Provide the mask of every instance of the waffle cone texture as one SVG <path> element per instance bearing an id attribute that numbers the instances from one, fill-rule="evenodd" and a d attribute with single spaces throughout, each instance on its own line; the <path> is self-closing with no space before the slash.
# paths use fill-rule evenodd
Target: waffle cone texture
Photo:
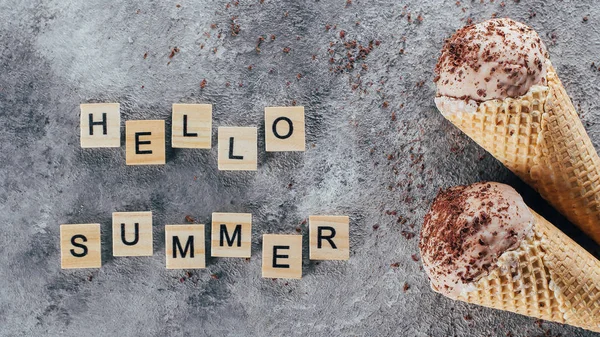
<path id="1" fill-rule="evenodd" d="M 486 101 L 479 104 L 476 112 L 460 111 L 442 111 L 444 116 L 533 188 L 560 212 L 600 244 L 600 159 L 580 120 L 572 103 L 550 62 L 547 60 L 547 86 L 532 86 L 526 94 L 520 97 Z"/>
<path id="2" fill-rule="evenodd" d="M 600 333 L 600 262 L 545 219 L 532 210 L 534 216 L 533 235 L 529 238 L 523 240 L 517 249 L 503 253 L 498 260 L 498 267 L 487 276 L 475 282 L 475 290 L 464 292 L 455 299 L 492 308 L 508 311 L 532 317 L 572 325 Z"/>

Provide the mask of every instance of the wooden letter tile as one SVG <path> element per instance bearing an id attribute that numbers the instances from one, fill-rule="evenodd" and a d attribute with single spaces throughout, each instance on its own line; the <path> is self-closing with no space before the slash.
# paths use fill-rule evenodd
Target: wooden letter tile
<path id="1" fill-rule="evenodd" d="M 300 279 L 302 276 L 302 235 L 287 235 L 265 234 L 263 238 L 262 278 L 277 278 Z"/>
<path id="2" fill-rule="evenodd" d="M 142 165 L 165 164 L 165 124 L 164 120 L 138 120 L 134 121 L 126 121 L 126 165 Z"/>
<path id="3" fill-rule="evenodd" d="M 113 256 L 153 256 L 152 212 L 147 211 L 145 212 L 113 212 L 112 218 Z"/>
<path id="4" fill-rule="evenodd" d="M 173 104 L 172 109 L 172 148 L 189 148 L 210 149 L 212 138 L 212 104 Z"/>
<path id="5" fill-rule="evenodd" d="M 120 147 L 121 143 L 120 122 L 120 103 L 94 103 L 92 104 L 80 104 L 80 143 L 82 148 L 116 147 Z"/>
<path id="6" fill-rule="evenodd" d="M 205 268 L 205 238 L 204 225 L 165 225 L 166 265 L 166 269 L 198 269 Z"/>
<path id="7" fill-rule="evenodd" d="M 212 219 L 211 242 L 211 256 L 216 257 L 243 257 L 247 258 L 251 257 L 251 244 L 252 236 L 251 229 L 252 215 L 248 213 L 212 213 Z"/>
<path id="8" fill-rule="evenodd" d="M 101 245 L 100 224 L 64 224 L 60 226 L 61 254 L 61 269 L 86 268 L 101 268 Z"/>
<path id="9" fill-rule="evenodd" d="M 267 152 L 286 151 L 305 151 L 305 116 L 304 107 L 298 106 L 290 107 L 265 107 L 265 140 Z"/>
<path id="10" fill-rule="evenodd" d="M 349 260 L 349 217 L 345 216 L 309 216 L 309 243 L 310 249 L 309 256 L 311 260 Z"/>
<path id="11" fill-rule="evenodd" d="M 218 127 L 218 170 L 248 170 L 253 171 L 257 170 L 257 127 Z"/>

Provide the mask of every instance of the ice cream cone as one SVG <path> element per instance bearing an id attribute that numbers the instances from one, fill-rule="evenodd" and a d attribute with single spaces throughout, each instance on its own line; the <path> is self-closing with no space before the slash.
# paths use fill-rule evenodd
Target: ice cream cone
<path id="1" fill-rule="evenodd" d="M 445 117 L 527 183 L 539 192 L 541 196 L 597 242 L 600 243 L 600 159 L 552 65 L 547 60 L 547 86 L 534 85 L 524 96 L 481 102 L 475 112 L 459 111 L 452 111 L 448 107 L 448 99 L 438 98 L 438 106 Z"/>
<path id="2" fill-rule="evenodd" d="M 437 94 L 435 100 L 437 107 L 444 116 L 533 188 L 559 211 L 600 244 L 600 159 L 590 140 L 572 103 L 548 58 L 546 48 L 536 32 L 525 25 L 509 19 L 494 19 L 460 29 L 445 44 L 436 68 Z"/>
<path id="3" fill-rule="evenodd" d="M 476 282 L 476 290 L 459 295 L 456 299 L 466 302 L 546 320 L 572 325 L 600 333 L 600 262 L 542 217 L 531 211 L 535 218 L 533 228 L 534 236 L 523 241 L 516 250 L 504 253 L 498 260 L 498 265 L 503 266 Z"/>
<path id="4" fill-rule="evenodd" d="M 517 193 L 506 185 L 494 183 L 480 183 L 469 186 L 456 187 L 439 195 L 426 218 L 421 235 L 421 252 L 425 269 L 430 277 L 433 290 L 453 299 L 551 321 L 572 325 L 600 333 L 600 262 L 545 219 L 527 207 Z"/>

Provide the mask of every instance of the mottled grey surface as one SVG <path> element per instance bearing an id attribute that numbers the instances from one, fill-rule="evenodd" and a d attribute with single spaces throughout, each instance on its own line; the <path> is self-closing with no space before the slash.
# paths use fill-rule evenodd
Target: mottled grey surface
<path id="1" fill-rule="evenodd" d="M 499 163 L 450 124 L 434 109 L 432 71 L 444 39 L 471 18 L 476 22 L 496 15 L 512 17 L 536 28 L 547 44 L 553 61 L 596 146 L 600 146 L 599 73 L 590 64 L 600 64 L 600 9 L 596 1 L 425 1 L 361 0 L 345 1 L 251 0 L 238 3 L 221 1 L 14 1 L 0 0 L 0 168 L 0 335 L 5 336 L 252 336 L 534 336 L 539 335 L 594 336 L 588 331 L 452 301 L 430 291 L 421 263 L 410 256 L 418 253 L 417 238 L 401 232 L 418 234 L 424 215 L 438 189 L 487 179 L 508 183 L 522 193 L 529 204 L 598 256 L 599 250 Z M 257 172 L 218 172 L 215 131 L 212 150 L 172 149 L 168 140 L 166 166 L 126 167 L 124 149 L 81 149 L 79 145 L 79 104 L 85 102 L 121 102 L 122 119 L 166 119 L 169 130 L 172 102 L 214 103 L 214 126 L 263 126 L 263 108 L 276 105 L 304 105 L 307 118 L 307 151 L 303 153 L 264 153 L 264 132 L 259 132 L 259 167 Z M 254 219 L 252 259 L 208 258 L 206 270 L 172 271 L 165 270 L 164 223 L 184 223 L 187 214 L 207 224 L 213 211 L 252 212 Z M 291 281 L 260 278 L 262 233 L 295 233 L 298 227 L 307 238 L 304 221 L 310 214 L 331 214 L 351 216 L 351 259 L 346 262 L 312 262 L 305 257 L 303 279 Z M 112 258 L 110 228 L 112 211 L 153 210 L 155 256 L 135 258 Z M 101 222 L 103 266 L 98 270 L 60 270 L 59 224 Z M 367 48 L 372 40 L 372 52 L 360 54 L 350 41 Z M 168 58 L 174 46 L 180 51 Z"/>

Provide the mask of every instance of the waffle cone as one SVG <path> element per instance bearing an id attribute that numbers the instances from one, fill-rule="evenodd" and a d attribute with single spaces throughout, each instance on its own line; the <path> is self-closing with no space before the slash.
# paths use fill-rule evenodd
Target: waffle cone
<path id="1" fill-rule="evenodd" d="M 476 289 L 462 294 L 455 299 L 492 308 L 508 311 L 532 317 L 572 325 L 600 333 L 600 262 L 545 219 L 532 211 L 535 221 L 533 227 L 534 234 L 531 238 L 525 239 L 517 249 L 502 254 L 497 262 L 499 266 L 488 275 L 475 283 Z"/>
<path id="2" fill-rule="evenodd" d="M 441 110 L 445 117 L 469 136 L 533 188 L 559 211 L 596 241 L 600 244 L 600 159 L 579 118 L 571 101 L 551 64 L 547 60 L 547 86 L 532 86 L 524 96 L 499 100 L 491 100 L 479 104 L 476 112 Z"/>

